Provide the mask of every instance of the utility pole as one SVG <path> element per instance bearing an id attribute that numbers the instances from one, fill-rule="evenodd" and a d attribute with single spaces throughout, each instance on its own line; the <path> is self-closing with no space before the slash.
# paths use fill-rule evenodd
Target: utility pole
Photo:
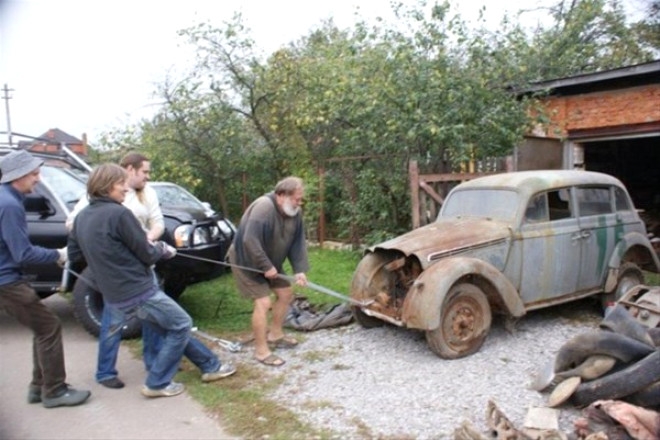
<path id="1" fill-rule="evenodd" d="M 3 90 L 3 95 L 2 99 L 6 100 L 5 101 L 6 115 L 7 131 L 9 148 L 13 148 L 12 136 L 11 123 L 9 105 L 9 99 L 11 99 L 11 96 L 9 96 L 9 92 L 15 91 L 13 89 L 9 89 L 7 84 L 4 84 Z"/>

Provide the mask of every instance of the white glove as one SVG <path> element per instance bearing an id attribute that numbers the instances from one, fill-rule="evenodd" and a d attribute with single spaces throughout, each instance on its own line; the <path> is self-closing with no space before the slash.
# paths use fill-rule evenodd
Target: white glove
<path id="1" fill-rule="evenodd" d="M 57 249 L 59 256 L 57 262 L 60 266 L 64 266 L 67 262 L 68 260 L 68 256 L 67 249 L 68 248 L 64 247 L 63 248 Z"/>
<path id="2" fill-rule="evenodd" d="M 162 253 L 161 259 L 170 259 L 176 256 L 177 252 L 176 248 L 163 241 L 158 241 L 154 244 L 161 249 Z"/>

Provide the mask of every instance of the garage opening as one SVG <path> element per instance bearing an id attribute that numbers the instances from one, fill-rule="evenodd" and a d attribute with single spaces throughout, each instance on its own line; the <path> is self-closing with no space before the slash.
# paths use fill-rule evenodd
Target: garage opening
<path id="1" fill-rule="evenodd" d="M 580 143 L 584 149 L 584 162 L 586 170 L 603 172 L 619 178 L 626 186 L 637 209 L 642 210 L 641 214 L 647 224 L 647 228 L 655 237 L 660 237 L 660 135 L 643 137 L 585 142 Z"/>

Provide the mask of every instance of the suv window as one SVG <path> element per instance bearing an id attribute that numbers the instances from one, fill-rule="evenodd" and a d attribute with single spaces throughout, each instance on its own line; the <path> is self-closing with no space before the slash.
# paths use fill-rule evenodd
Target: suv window
<path id="1" fill-rule="evenodd" d="M 69 170 L 63 168 L 43 165 L 40 172 L 42 182 L 71 210 L 79 199 L 86 191 L 86 184 L 81 180 L 69 172 Z"/>
<path id="2" fill-rule="evenodd" d="M 195 197 L 179 186 L 158 183 L 160 184 L 151 184 L 151 186 L 156 192 L 161 205 L 170 206 L 182 206 L 205 211 L 206 207 Z"/>

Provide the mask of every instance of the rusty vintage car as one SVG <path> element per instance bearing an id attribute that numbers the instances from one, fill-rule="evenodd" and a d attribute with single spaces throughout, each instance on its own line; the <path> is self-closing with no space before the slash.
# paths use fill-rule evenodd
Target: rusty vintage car
<path id="1" fill-rule="evenodd" d="M 461 183 L 449 193 L 435 222 L 369 248 L 356 268 L 351 287 L 355 318 L 363 327 L 372 327 L 386 323 L 424 331 L 431 350 L 442 358 L 451 359 L 467 356 L 479 350 L 488 334 L 494 313 L 518 319 L 529 311 L 598 294 L 604 304 L 616 300 L 632 287 L 644 282 L 644 271 L 660 272 L 660 263 L 647 235 L 647 231 L 622 183 L 611 175 L 579 170 L 544 170 L 515 172 L 488 176 Z"/>

